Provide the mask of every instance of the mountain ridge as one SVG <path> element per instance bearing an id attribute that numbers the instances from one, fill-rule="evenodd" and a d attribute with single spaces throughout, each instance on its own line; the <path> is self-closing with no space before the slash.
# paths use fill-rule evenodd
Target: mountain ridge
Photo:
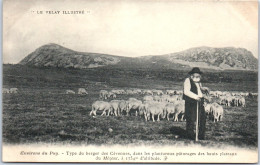
<path id="1" fill-rule="evenodd" d="M 137 57 L 129 57 L 106 54 L 99 53 L 83 52 L 76 51 L 62 46 L 54 43 L 49 43 L 38 48 L 23 59 L 21 60 L 19 64 L 24 65 L 29 65 L 43 67 L 60 67 L 69 68 L 69 67 L 82 69 L 108 66 L 127 67 L 139 67 L 143 68 L 158 67 L 162 67 L 172 69 L 190 68 L 195 66 L 203 68 L 213 69 L 218 70 L 257 70 L 258 66 L 258 60 L 252 54 L 252 53 L 244 48 L 236 48 L 232 47 L 216 48 L 204 46 L 191 48 L 183 51 L 172 53 L 160 55 L 149 55 Z"/>

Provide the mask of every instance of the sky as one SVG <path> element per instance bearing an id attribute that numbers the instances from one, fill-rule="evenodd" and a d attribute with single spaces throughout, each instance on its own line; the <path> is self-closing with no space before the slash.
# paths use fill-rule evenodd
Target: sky
<path id="1" fill-rule="evenodd" d="M 160 55 L 182 51 L 194 47 L 204 46 L 215 47 L 240 47 L 245 48 L 252 52 L 254 56 L 258 58 L 258 1 L 188 1 L 166 0 L 115 0 L 111 1 L 99 0 L 33 0 L 22 1 L 16 0 L 5 0 L 3 3 L 3 63 L 17 63 L 40 46 L 50 43 L 55 43 L 74 50 L 84 52 L 88 52 L 103 53 L 122 56 L 135 57 L 147 55 Z M 62 11 L 81 11 L 84 10 L 84 14 L 61 14 Z M 60 14 L 46 14 L 46 11 L 60 11 Z M 37 14 L 37 11 L 43 11 L 43 14 Z"/>

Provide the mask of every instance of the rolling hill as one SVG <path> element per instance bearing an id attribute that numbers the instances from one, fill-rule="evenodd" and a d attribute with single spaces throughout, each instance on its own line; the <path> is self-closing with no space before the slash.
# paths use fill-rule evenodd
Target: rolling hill
<path id="1" fill-rule="evenodd" d="M 56 44 L 51 43 L 40 47 L 31 53 L 22 60 L 19 64 L 23 65 L 43 67 L 77 68 L 81 69 L 88 68 L 102 67 L 129 68 L 150 68 L 157 69 L 155 68 L 178 69 L 180 70 L 189 69 L 196 66 L 209 69 L 220 70 L 257 70 L 258 60 L 253 56 L 251 52 L 243 48 L 235 48 L 231 47 L 221 48 L 201 47 L 193 48 L 180 52 L 154 56 L 152 55 L 133 58 L 131 57 L 127 57 L 104 54 L 97 53 L 81 52 L 75 51 Z"/>
<path id="2" fill-rule="evenodd" d="M 90 53 L 73 51 L 73 50 L 66 48 L 56 44 L 49 44 L 42 46 L 31 53 L 22 60 L 19 64 L 23 65 L 27 65 L 45 67 L 59 67 L 70 68 L 68 67 L 77 68 L 91 68 L 109 65 L 113 65 L 119 62 L 119 61 L 123 58 L 119 56 L 115 56 L 104 54 Z"/>
<path id="3" fill-rule="evenodd" d="M 169 54 L 165 56 L 163 56 L 169 60 L 169 61 L 182 64 L 184 65 L 188 65 L 192 67 L 194 66 L 198 66 L 208 68 L 208 67 L 216 69 L 220 69 L 251 70 L 257 70 L 258 62 L 258 61 L 253 55 L 251 52 L 243 48 L 235 48 L 231 47 L 219 48 L 203 47 L 199 47 L 197 48 L 192 48 L 181 52 Z"/>

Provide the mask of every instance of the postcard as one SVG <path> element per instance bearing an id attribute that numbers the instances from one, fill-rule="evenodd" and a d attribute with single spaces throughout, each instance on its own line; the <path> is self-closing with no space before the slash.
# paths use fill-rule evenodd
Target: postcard
<path id="1" fill-rule="evenodd" d="M 117 0 L 113 1 L 75 0 L 3 0 L 3 43 L 2 134 L 2 162 L 75 162 L 98 163 L 258 163 L 258 158 L 258 1 L 243 1 L 209 0 L 205 1 L 153 0 Z"/>

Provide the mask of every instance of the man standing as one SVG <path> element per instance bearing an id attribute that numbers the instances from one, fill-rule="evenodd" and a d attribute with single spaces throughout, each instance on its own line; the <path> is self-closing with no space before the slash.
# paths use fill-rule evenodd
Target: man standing
<path id="1" fill-rule="evenodd" d="M 197 117 L 197 103 L 198 105 L 198 120 L 199 130 L 198 137 L 201 141 L 205 139 L 205 133 L 206 117 L 205 110 L 203 104 L 202 93 L 201 89 L 202 87 L 200 82 L 202 73 L 199 68 L 195 67 L 189 73 L 189 77 L 185 79 L 184 86 L 183 98 L 185 101 L 185 109 L 186 125 L 186 129 L 187 137 L 191 139 L 195 139 L 195 134 L 194 132 L 195 124 Z"/>

